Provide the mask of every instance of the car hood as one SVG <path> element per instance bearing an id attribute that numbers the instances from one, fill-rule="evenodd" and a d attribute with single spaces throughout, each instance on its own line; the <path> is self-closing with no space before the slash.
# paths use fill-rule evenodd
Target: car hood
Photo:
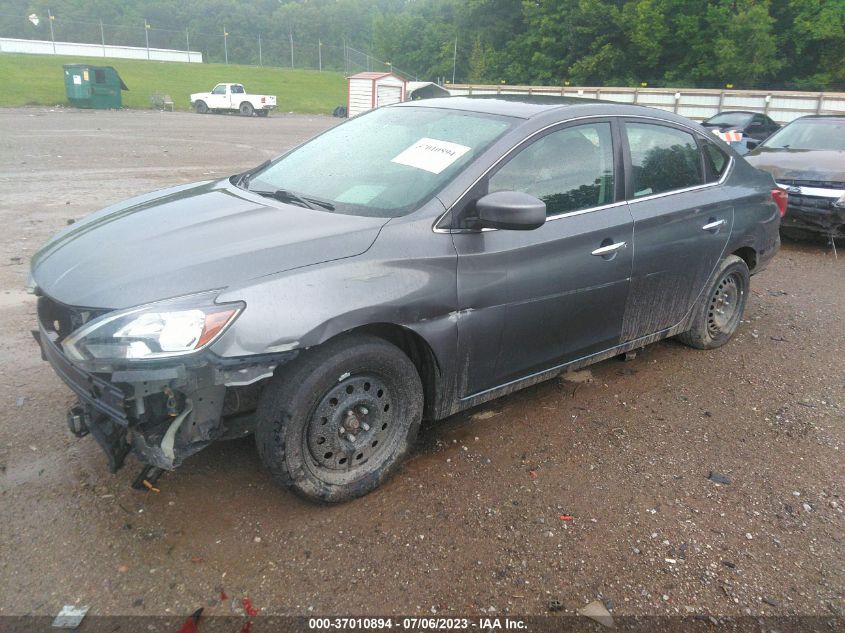
<path id="1" fill-rule="evenodd" d="M 776 180 L 781 179 L 831 182 L 845 182 L 845 151 L 792 149 L 760 147 L 744 157 L 750 164 L 757 168 L 771 173 Z"/>
<path id="2" fill-rule="evenodd" d="M 295 268 L 358 255 L 369 248 L 388 219 L 344 215 L 279 203 L 236 188 L 226 180 L 175 187 L 135 198 L 99 211 L 64 229 L 43 246 L 32 258 L 32 277 L 41 292 L 60 302 L 75 306 L 118 309 L 197 292 L 224 287 Z"/>

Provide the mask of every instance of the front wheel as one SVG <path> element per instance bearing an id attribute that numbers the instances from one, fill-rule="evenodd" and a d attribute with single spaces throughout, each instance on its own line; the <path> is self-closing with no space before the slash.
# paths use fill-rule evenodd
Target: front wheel
<path id="1" fill-rule="evenodd" d="M 239 111 L 242 116 L 252 117 L 254 110 L 253 105 L 248 102 L 244 102 L 240 104 Z"/>
<path id="2" fill-rule="evenodd" d="M 396 470 L 414 442 L 422 419 L 423 391 L 419 374 L 410 359 L 394 345 L 370 335 L 347 335 L 307 351 L 276 374 L 263 389 L 257 413 L 256 442 L 261 459 L 276 482 L 311 500 L 327 502 L 339 502 L 362 496 L 376 488 Z"/>
<path id="3" fill-rule="evenodd" d="M 204 114 L 208 113 L 209 109 L 206 103 L 200 100 L 195 103 L 195 109 L 198 114 Z"/>
<path id="4" fill-rule="evenodd" d="M 693 309 L 693 320 L 689 330 L 679 335 L 678 339 L 685 344 L 700 349 L 713 349 L 721 346 L 728 342 L 737 330 L 743 316 L 750 285 L 750 274 L 746 262 L 736 255 L 730 255 L 721 262 L 710 283 L 699 298 Z"/>

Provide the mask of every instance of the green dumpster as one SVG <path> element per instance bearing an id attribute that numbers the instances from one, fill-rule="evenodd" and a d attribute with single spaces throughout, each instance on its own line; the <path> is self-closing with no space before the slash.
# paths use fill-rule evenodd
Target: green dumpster
<path id="1" fill-rule="evenodd" d="M 122 90 L 129 90 L 114 68 L 110 66 L 96 66 L 85 64 L 66 64 L 64 68 L 66 95 L 71 104 L 81 108 L 110 109 L 118 109 L 122 107 Z"/>

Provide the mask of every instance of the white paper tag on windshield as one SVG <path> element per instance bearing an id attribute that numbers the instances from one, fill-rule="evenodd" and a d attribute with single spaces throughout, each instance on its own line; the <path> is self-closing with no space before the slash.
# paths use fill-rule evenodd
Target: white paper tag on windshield
<path id="1" fill-rule="evenodd" d="M 392 162 L 424 170 L 438 175 L 472 148 L 458 144 L 430 138 L 422 138 L 392 159 Z"/>

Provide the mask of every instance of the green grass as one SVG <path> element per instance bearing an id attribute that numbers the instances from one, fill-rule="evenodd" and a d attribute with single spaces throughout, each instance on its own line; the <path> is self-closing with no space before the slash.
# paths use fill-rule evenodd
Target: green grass
<path id="1" fill-rule="evenodd" d="M 150 98 L 153 93 L 168 94 L 173 98 L 176 109 L 188 110 L 190 93 L 209 91 L 218 82 L 235 82 L 244 84 L 247 90 L 252 93 L 277 95 L 277 111 L 286 112 L 330 114 L 335 107 L 346 102 L 346 83 L 342 73 L 236 65 L 183 63 L 84 57 L 0 53 L 0 77 L 4 78 L 3 87 L 0 91 L 0 107 L 66 104 L 62 65 L 69 63 L 83 63 L 114 66 L 130 90 L 123 92 L 123 106 L 129 108 L 151 108 Z"/>

